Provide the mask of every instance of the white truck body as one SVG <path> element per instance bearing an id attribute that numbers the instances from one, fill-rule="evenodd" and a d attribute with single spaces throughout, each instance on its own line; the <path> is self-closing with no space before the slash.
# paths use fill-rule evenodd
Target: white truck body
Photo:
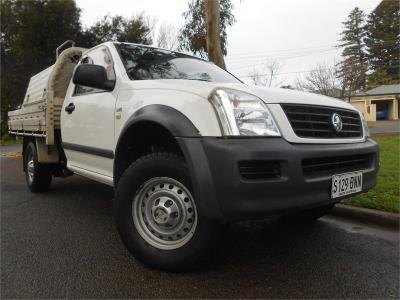
<path id="1" fill-rule="evenodd" d="M 47 189 L 52 175 L 59 176 L 72 172 L 115 187 L 116 191 L 115 219 L 122 238 L 129 249 L 147 263 L 166 269 L 174 269 L 171 258 L 152 257 L 150 262 L 141 243 L 163 250 L 178 250 L 189 241 L 191 235 L 196 236 L 196 226 L 203 226 L 200 218 L 192 219 L 181 208 L 213 220 L 231 221 L 273 214 L 285 214 L 306 210 L 324 209 L 352 194 L 368 190 L 375 184 L 378 165 L 378 147 L 368 136 L 368 131 L 361 113 L 344 101 L 314 94 L 284 89 L 276 89 L 245 85 L 231 75 L 204 61 L 183 54 L 141 45 L 108 42 L 87 50 L 74 47 L 65 50 L 54 65 L 32 77 L 21 109 L 9 113 L 9 133 L 24 137 L 24 168 L 30 190 L 38 190 L 34 180 L 45 163 L 52 168 L 44 185 Z M 190 187 L 168 174 L 175 174 L 165 165 L 169 159 L 179 165 L 174 155 L 184 161 Z M 151 195 L 152 191 L 164 195 L 156 200 L 143 200 L 143 207 L 147 207 L 146 201 L 152 201 L 152 208 L 137 215 L 136 195 Z M 140 167 L 160 159 L 161 166 L 148 173 L 155 178 L 135 184 L 138 174 L 148 172 Z M 124 218 L 134 221 L 139 240 L 133 237 Z M 164 190 L 164 183 L 149 187 L 150 182 L 168 182 L 171 191 Z M 181 255 L 177 251 L 176 262 L 181 268 L 185 263 Z M 179 225 L 174 222 L 174 214 L 179 215 Z M 132 209 L 133 218 L 124 214 Z M 118 205 L 130 200 L 128 207 Z M 168 226 L 176 229 L 173 236 Z M 126 201 L 129 188 L 131 194 Z"/>
<path id="2" fill-rule="evenodd" d="M 8 113 L 9 118 L 8 122 L 10 134 L 25 136 L 45 137 L 47 145 L 54 145 L 54 130 L 60 130 L 61 109 L 65 96 L 66 88 L 69 84 L 73 70 L 81 55 L 84 50 L 83 48 L 72 47 L 65 50 L 58 58 L 55 64 L 35 75 L 31 78 L 22 104 L 20 109 Z"/>
<path id="3" fill-rule="evenodd" d="M 35 75 L 31 78 L 20 110 L 9 112 L 9 129 L 13 132 L 33 132 L 36 134 L 44 133 L 46 130 L 46 122 L 45 109 L 47 92 L 47 88 L 49 76 L 54 67 L 52 66 Z"/>

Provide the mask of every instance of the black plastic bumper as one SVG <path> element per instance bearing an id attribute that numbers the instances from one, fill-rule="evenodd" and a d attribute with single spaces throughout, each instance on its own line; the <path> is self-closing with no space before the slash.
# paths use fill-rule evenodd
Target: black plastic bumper
<path id="1" fill-rule="evenodd" d="M 363 169 L 363 193 L 375 185 L 378 170 L 379 150 L 378 145 L 370 139 L 363 143 L 345 144 L 292 144 L 281 138 L 219 138 L 205 137 L 203 138 L 177 138 L 183 150 L 191 175 L 195 196 L 198 202 L 199 210 L 205 215 L 211 218 L 223 220 L 240 220 L 252 218 L 260 218 L 270 215 L 287 213 L 291 211 L 320 206 L 340 201 L 344 198 L 331 199 L 331 179 L 333 174 L 343 173 L 343 171 L 311 178 L 304 175 L 302 161 L 309 158 L 331 157 L 348 155 L 371 154 L 372 159 L 370 165 Z M 277 178 L 258 180 L 246 180 L 240 174 L 238 164 L 242 161 L 266 161 L 279 161 L 280 173 Z"/>

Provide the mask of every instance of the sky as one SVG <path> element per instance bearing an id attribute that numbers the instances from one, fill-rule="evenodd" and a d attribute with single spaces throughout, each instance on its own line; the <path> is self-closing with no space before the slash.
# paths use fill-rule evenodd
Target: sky
<path id="1" fill-rule="evenodd" d="M 340 50 L 335 47 L 338 43 L 339 35 L 343 28 L 342 22 L 346 19 L 350 11 L 356 6 L 368 13 L 376 7 L 381 0 L 236 0 L 232 0 L 234 5 L 233 13 L 237 21 L 228 31 L 228 54 L 225 59 L 228 70 L 246 82 L 252 82 L 249 76 L 255 68 L 259 74 L 269 73 L 265 68 L 265 64 L 275 60 L 279 67 L 272 85 L 277 86 L 292 84 L 319 64 L 331 65 L 340 60 Z M 93 24 L 106 14 L 114 15 L 118 14 L 127 17 L 143 12 L 150 17 L 157 19 L 157 24 L 170 23 L 178 30 L 184 23 L 183 13 L 187 8 L 188 0 L 76 0 L 77 4 L 82 10 L 81 19 L 84 26 L 89 26 Z"/>

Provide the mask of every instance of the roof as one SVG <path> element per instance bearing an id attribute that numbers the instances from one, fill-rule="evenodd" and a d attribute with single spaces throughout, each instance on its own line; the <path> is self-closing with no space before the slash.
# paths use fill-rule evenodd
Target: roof
<path id="1" fill-rule="evenodd" d="M 369 96 L 388 95 L 393 95 L 400 94 L 400 84 L 394 84 L 390 85 L 382 85 L 372 89 L 365 92 L 361 92 L 353 94 L 352 96 Z"/>

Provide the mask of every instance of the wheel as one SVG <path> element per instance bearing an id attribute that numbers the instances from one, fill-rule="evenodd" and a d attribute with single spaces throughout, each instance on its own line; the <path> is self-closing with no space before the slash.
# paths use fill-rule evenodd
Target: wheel
<path id="1" fill-rule="evenodd" d="M 330 210 L 334 207 L 334 204 L 323 206 L 299 212 L 300 213 L 285 215 L 281 217 L 281 220 L 288 223 L 305 222 L 311 222 L 316 220 L 330 212 Z"/>
<path id="2" fill-rule="evenodd" d="M 117 186 L 113 210 L 114 219 L 119 233 L 123 242 L 134 257 L 147 265 L 161 269 L 172 271 L 185 270 L 193 268 L 212 254 L 225 228 L 219 222 L 208 219 L 200 214 L 197 209 L 196 202 L 193 196 L 189 174 L 183 159 L 175 155 L 166 153 L 155 153 L 143 157 L 134 162 L 123 174 Z"/>
<path id="3" fill-rule="evenodd" d="M 35 193 L 45 192 L 49 189 L 52 179 L 52 175 L 48 167 L 44 164 L 39 163 L 36 148 L 34 142 L 29 142 L 26 147 L 24 153 L 25 172 L 27 185 L 30 190 Z"/>

